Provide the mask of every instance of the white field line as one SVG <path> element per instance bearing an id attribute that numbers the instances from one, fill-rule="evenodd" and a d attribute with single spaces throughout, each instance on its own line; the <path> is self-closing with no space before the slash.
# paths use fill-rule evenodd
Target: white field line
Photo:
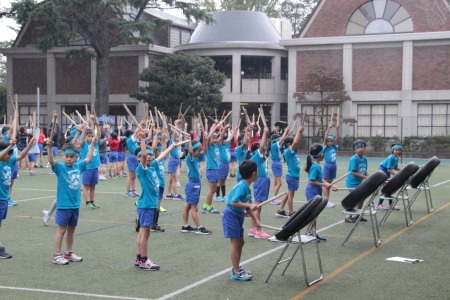
<path id="1" fill-rule="evenodd" d="M 52 290 L 42 289 L 26 288 L 18 287 L 0 286 L 0 289 L 19 291 L 37 292 L 55 294 L 72 295 L 84 297 L 92 297 L 96 298 L 113 299 L 135 300 L 151 300 L 147 298 L 140 298 L 121 296 L 115 296 L 98 294 L 82 293 L 74 292 L 62 291 Z"/>
<path id="2" fill-rule="evenodd" d="M 434 187 L 444 184 L 450 182 L 450 180 L 445 181 L 440 183 L 438 183 L 432 186 Z"/>
<path id="3" fill-rule="evenodd" d="M 53 196 L 49 196 L 34 198 L 24 199 L 20 200 L 16 200 L 16 202 L 23 202 L 36 200 L 43 199 L 51 198 L 55 198 L 55 195 L 51 195 Z"/>
<path id="4" fill-rule="evenodd" d="M 18 188 L 14 187 L 14 190 L 34 191 L 39 191 L 52 192 L 56 192 L 56 189 L 36 189 Z M 121 192 L 105 192 L 95 191 L 96 194 L 124 194 Z"/>

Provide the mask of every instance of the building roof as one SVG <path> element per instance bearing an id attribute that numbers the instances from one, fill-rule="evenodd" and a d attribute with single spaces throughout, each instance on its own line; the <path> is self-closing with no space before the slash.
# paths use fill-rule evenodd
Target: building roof
<path id="1" fill-rule="evenodd" d="M 196 27 L 196 23 L 190 22 L 184 18 L 179 17 L 165 12 L 159 9 L 151 8 L 147 8 L 149 9 L 145 9 L 145 13 L 146 13 L 160 19 L 173 21 L 172 22 L 172 24 L 178 26 L 193 29 Z"/>
<path id="2" fill-rule="evenodd" d="M 231 42 L 253 42 L 278 43 L 281 37 L 265 14 L 261 12 L 233 10 L 227 11 L 219 11 L 211 13 L 214 19 L 214 23 L 208 24 L 203 22 L 198 25 L 190 39 L 189 44 L 200 43 Z"/>

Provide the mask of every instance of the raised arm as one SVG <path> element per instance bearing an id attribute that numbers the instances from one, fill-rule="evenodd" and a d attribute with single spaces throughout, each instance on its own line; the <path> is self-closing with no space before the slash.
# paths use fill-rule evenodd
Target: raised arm
<path id="1" fill-rule="evenodd" d="M 91 162 L 93 156 L 94 150 L 98 141 L 98 138 L 96 137 L 94 137 L 91 144 L 89 148 L 89 150 L 86 157 L 86 163 L 90 163 L 90 160 Z"/>
<path id="2" fill-rule="evenodd" d="M 261 155 L 265 154 L 264 151 L 264 147 L 266 146 L 268 137 L 269 129 L 268 127 L 264 127 L 263 134 L 260 144 L 259 151 Z"/>
<path id="3" fill-rule="evenodd" d="M 298 129 L 293 141 L 292 145 L 291 146 L 291 150 L 296 149 L 300 141 L 302 136 L 302 132 L 304 131 L 304 127 L 302 124 Z"/>
<path id="4" fill-rule="evenodd" d="M 24 158 L 27 154 L 31 147 L 35 144 L 36 144 L 36 139 L 34 136 L 29 142 L 25 148 L 17 155 L 17 160 L 20 160 Z M 51 152 L 51 149 L 50 151 L 47 152 Z"/>

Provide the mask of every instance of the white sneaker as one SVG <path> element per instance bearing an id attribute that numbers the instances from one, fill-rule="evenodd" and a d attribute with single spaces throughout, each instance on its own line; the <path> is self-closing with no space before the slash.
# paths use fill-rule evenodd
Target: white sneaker
<path id="1" fill-rule="evenodd" d="M 52 260 L 53 264 L 62 265 L 68 265 L 69 263 L 69 262 L 66 258 L 65 260 L 64 256 L 61 254 L 57 255 L 54 255 Z"/>
<path id="2" fill-rule="evenodd" d="M 326 206 L 328 208 L 333 208 L 337 205 L 336 204 L 332 202 L 328 202 Z"/>
<path id="3" fill-rule="evenodd" d="M 76 255 L 72 252 L 65 252 L 64 255 L 64 259 L 68 260 L 66 261 L 75 262 L 80 262 L 84 259 L 81 257 Z"/>
<path id="4" fill-rule="evenodd" d="M 48 226 L 50 218 L 49 211 L 45 210 L 43 210 L 43 222 L 45 226 Z"/>
<path id="5" fill-rule="evenodd" d="M 176 184 L 177 187 L 180 187 L 181 186 L 179 180 Z"/>

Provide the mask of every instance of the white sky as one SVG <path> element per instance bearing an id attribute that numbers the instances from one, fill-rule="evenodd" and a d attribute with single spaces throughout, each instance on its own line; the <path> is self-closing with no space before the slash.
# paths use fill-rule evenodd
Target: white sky
<path id="1" fill-rule="evenodd" d="M 16 38 L 17 33 L 13 30 L 7 27 L 9 26 L 13 26 L 18 29 L 19 29 L 19 27 L 15 21 L 11 19 L 7 18 L 1 18 L 0 21 L 0 41 L 11 40 Z M 0 8 L 8 7 L 9 9 L 11 0 L 0 0 Z"/>

